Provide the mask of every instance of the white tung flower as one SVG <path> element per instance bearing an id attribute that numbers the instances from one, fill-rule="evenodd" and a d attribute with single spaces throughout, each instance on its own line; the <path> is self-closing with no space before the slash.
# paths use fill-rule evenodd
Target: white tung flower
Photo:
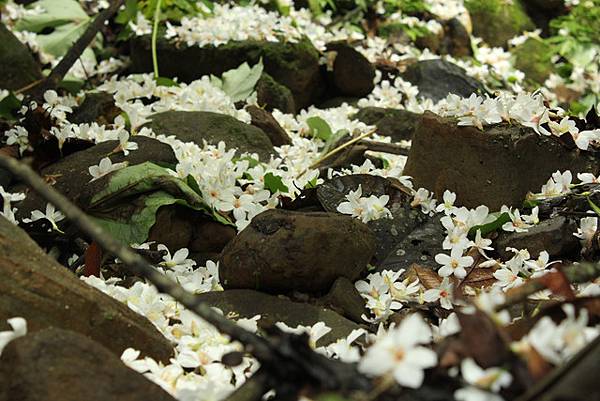
<path id="1" fill-rule="evenodd" d="M 53 229 L 57 231 L 61 232 L 56 223 L 61 221 L 66 217 L 60 212 L 55 209 L 54 205 L 47 203 L 46 206 L 45 213 L 43 213 L 39 210 L 35 210 L 31 212 L 31 218 L 22 220 L 27 223 L 45 219 L 49 221 Z"/>
<path id="2" fill-rule="evenodd" d="M 88 167 L 89 172 L 92 177 L 91 182 L 96 180 L 114 171 L 116 171 L 127 166 L 128 162 L 127 161 L 113 164 L 110 158 L 106 157 L 100 160 L 98 165 Z"/>
<path id="3" fill-rule="evenodd" d="M 447 277 L 454 274 L 457 278 L 461 279 L 465 277 L 467 273 L 465 268 L 470 267 L 474 261 L 471 256 L 463 256 L 463 249 L 459 248 L 452 248 L 450 255 L 441 253 L 436 255 L 435 258 L 436 262 L 443 266 L 438 270 L 438 274 L 443 277 Z"/>
<path id="4" fill-rule="evenodd" d="M 404 319 L 398 327 L 392 328 L 378 339 L 373 345 L 369 347 L 359 363 L 359 369 L 362 373 L 373 376 L 391 375 L 400 385 L 411 388 L 419 388 L 424 380 L 424 370 L 435 366 L 437 362 L 436 352 L 421 345 L 432 341 L 432 330 L 419 314 L 412 314 Z"/>
<path id="5" fill-rule="evenodd" d="M 27 323 L 25 319 L 21 317 L 15 317 L 7 320 L 8 324 L 11 326 L 12 330 L 0 332 L 0 356 L 4 348 L 8 343 L 15 339 L 26 335 L 27 331 Z"/>
<path id="6" fill-rule="evenodd" d="M 346 197 L 347 201 L 340 203 L 337 208 L 337 211 L 344 214 L 349 214 L 360 219 L 365 223 L 374 220 L 382 218 L 392 218 L 391 212 L 385 206 L 389 200 L 389 195 L 375 196 L 374 194 L 367 198 L 362 196 L 362 188 L 360 184 L 355 191 L 350 191 Z"/>

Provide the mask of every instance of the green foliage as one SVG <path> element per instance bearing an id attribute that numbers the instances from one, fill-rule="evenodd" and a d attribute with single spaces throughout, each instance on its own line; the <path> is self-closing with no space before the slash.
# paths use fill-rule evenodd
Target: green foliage
<path id="1" fill-rule="evenodd" d="M 309 127 L 309 135 L 313 137 L 313 138 L 317 138 L 321 139 L 325 141 L 329 140 L 333 134 L 332 130 L 328 123 L 324 120 L 317 116 L 307 118 L 306 122 Z"/>
<path id="2" fill-rule="evenodd" d="M 146 240 L 150 229 L 155 223 L 157 210 L 162 206 L 178 204 L 200 211 L 212 216 L 215 220 L 225 224 L 232 224 L 231 222 L 208 207 L 202 198 L 200 190 L 194 179 L 189 177 L 183 180 L 170 174 L 167 169 L 150 162 L 146 162 L 141 164 L 127 167 L 117 171 L 111 175 L 105 188 L 97 193 L 92 199 L 87 211 L 111 235 L 121 241 L 127 243 L 135 242 L 140 243 Z"/>
<path id="3" fill-rule="evenodd" d="M 288 193 L 289 189 L 283 182 L 281 177 L 277 176 L 270 172 L 264 175 L 264 184 L 265 188 L 269 190 L 272 193 L 280 192 L 283 193 Z"/>
<path id="4" fill-rule="evenodd" d="M 481 235 L 484 236 L 492 232 L 497 230 L 503 226 L 507 222 L 511 221 L 510 216 L 507 212 L 496 212 L 489 215 L 494 219 L 489 222 L 479 225 L 472 227 L 469 231 L 469 236 L 472 237 L 476 236 L 477 231 L 481 231 Z"/>
<path id="5" fill-rule="evenodd" d="M 263 68 L 262 58 L 258 63 L 251 68 L 246 61 L 237 68 L 223 73 L 221 79 L 211 75 L 211 83 L 216 86 L 221 88 L 232 100 L 234 102 L 242 101 L 248 98 L 254 90 L 255 86 L 262 74 L 264 66 Z"/>
<path id="6" fill-rule="evenodd" d="M 17 99 L 15 95 L 11 92 L 0 101 L 0 117 L 4 119 L 12 121 L 17 120 L 16 114 L 15 114 L 17 110 L 21 107 L 21 101 Z"/>
<path id="7" fill-rule="evenodd" d="M 37 39 L 40 46 L 43 51 L 56 57 L 60 57 L 64 55 L 71 46 L 73 42 L 79 38 L 86 28 L 91 19 L 81 7 L 77 1 L 73 0 L 40 0 L 27 6 L 31 8 L 38 6 L 42 7 L 46 11 L 40 14 L 27 16 L 16 22 L 15 29 L 34 32 L 38 34 Z M 48 33 L 41 33 L 45 30 L 52 30 Z"/>
<path id="8" fill-rule="evenodd" d="M 581 1 L 579 5 L 575 6 L 567 15 L 561 16 L 551 21 L 550 26 L 558 39 L 562 38 L 563 41 L 574 41 L 580 43 L 591 43 L 600 44 L 600 0 L 589 0 L 585 1 Z M 558 32 L 565 29 L 568 34 L 562 35 Z"/>

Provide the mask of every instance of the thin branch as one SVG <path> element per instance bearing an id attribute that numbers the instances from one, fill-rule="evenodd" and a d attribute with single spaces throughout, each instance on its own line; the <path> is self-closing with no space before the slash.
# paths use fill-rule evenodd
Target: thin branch
<path id="1" fill-rule="evenodd" d="M 275 380 L 284 380 L 287 384 L 295 386 L 299 389 L 308 384 L 330 391 L 346 391 L 350 390 L 367 391 L 371 388 L 371 381 L 359 373 L 355 365 L 347 364 L 337 360 L 331 360 L 311 350 L 306 337 L 285 333 L 275 327 L 270 328 L 270 337 L 261 337 L 243 328 L 215 311 L 198 297 L 189 293 L 178 284 L 151 266 L 143 258 L 128 247 L 110 236 L 88 216 L 64 196 L 46 183 L 29 167 L 13 158 L 0 154 L 0 165 L 21 179 L 46 200 L 62 211 L 72 224 L 99 244 L 104 250 L 117 256 L 126 266 L 130 272 L 145 278 L 150 282 L 162 293 L 168 294 L 187 308 L 228 336 L 244 345 L 247 352 L 253 355 L 269 373 L 275 376 Z"/>
<path id="2" fill-rule="evenodd" d="M 60 83 L 71 68 L 92 41 L 103 26 L 105 22 L 115 14 L 123 4 L 124 0 L 116 0 L 106 9 L 102 10 L 88 26 L 84 32 L 74 43 L 62 59 L 54 68 L 44 82 L 37 87 L 36 92 L 37 97 L 41 97 L 46 90 L 54 88 Z"/>
<path id="3" fill-rule="evenodd" d="M 403 155 L 407 156 L 409 152 L 409 148 L 397 144 L 366 140 L 361 140 L 357 144 L 366 146 L 368 151 L 380 152 L 399 155 Z"/>
<path id="4" fill-rule="evenodd" d="M 508 294 L 504 303 L 499 305 L 494 309 L 497 311 L 501 311 L 526 300 L 531 295 L 547 288 L 543 280 L 543 275 L 542 277 L 530 280 L 518 287 Z M 600 276 L 600 263 L 580 263 L 582 264 L 572 265 L 561 270 L 570 284 L 590 282 Z"/>

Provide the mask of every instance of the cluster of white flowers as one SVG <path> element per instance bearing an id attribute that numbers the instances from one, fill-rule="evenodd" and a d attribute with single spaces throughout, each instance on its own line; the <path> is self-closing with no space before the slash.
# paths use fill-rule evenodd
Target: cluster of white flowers
<path id="1" fill-rule="evenodd" d="M 562 117 L 550 111 L 544 104 L 544 97 L 539 93 L 535 94 L 521 93 L 515 95 L 503 93 L 497 98 L 482 97 L 474 94 L 466 99 L 451 93 L 438 108 L 439 112 L 445 116 L 458 118 L 458 125 L 467 126 L 475 126 L 483 130 L 483 126 L 503 122 L 516 122 L 526 127 L 530 127 L 538 134 L 548 136 L 552 135 L 559 136 L 570 133 L 577 147 L 583 150 L 587 150 L 590 144 L 600 142 L 600 129 L 579 131 L 574 122 L 564 115 L 559 122 L 551 120 L 551 117 Z M 546 122 L 551 130 L 543 127 Z"/>
<path id="2" fill-rule="evenodd" d="M 113 94 L 116 106 L 126 112 L 133 130 L 149 121 L 148 117 L 156 113 L 175 110 L 180 111 L 209 111 L 229 115 L 245 122 L 250 122 L 250 115 L 245 111 L 236 109 L 233 101 L 219 88 L 211 84 L 210 77 L 205 76 L 188 84 L 182 83 L 176 86 L 159 86 L 151 74 L 140 74 L 119 79 L 115 76 L 101 85 L 98 89 Z M 155 101 L 145 104 L 142 99 L 155 99 Z"/>
<path id="3" fill-rule="evenodd" d="M 344 214 L 348 214 L 358 218 L 365 223 L 374 220 L 382 218 L 392 218 L 392 214 L 385 206 L 389 200 L 389 195 L 383 195 L 378 197 L 374 195 L 368 197 L 362 197 L 362 188 L 360 184 L 355 191 L 350 191 L 346 197 L 347 201 L 340 203 L 337 208 L 337 211 Z"/>
<path id="4" fill-rule="evenodd" d="M 254 5 L 243 7 L 226 4 L 215 4 L 212 13 L 206 17 L 183 17 L 178 26 L 167 22 L 166 38 L 183 42 L 190 46 L 198 46 L 202 47 L 208 45 L 217 46 L 228 43 L 229 41 L 258 40 L 273 42 L 284 41 L 297 42 L 302 36 L 301 32 L 294 26 L 292 18 L 280 15 L 279 13 L 268 11 L 261 7 Z"/>
<path id="5" fill-rule="evenodd" d="M 558 325 L 550 317 L 546 316 L 542 317 L 527 335 L 518 343 L 514 344 L 514 348 L 518 351 L 524 351 L 530 346 L 547 361 L 553 364 L 558 365 L 565 362 L 579 351 L 588 343 L 600 334 L 600 329 L 597 327 L 588 327 L 589 322 L 588 311 L 583 308 L 579 310 L 579 316 L 577 316 L 574 305 L 566 304 L 562 308 L 566 316 Z"/>
<path id="6" fill-rule="evenodd" d="M 366 306 L 370 311 L 373 316 L 362 315 L 363 320 L 371 323 L 382 322 L 386 320 L 395 311 L 402 308 L 402 302 L 417 301 L 417 294 L 420 290 L 418 279 L 409 283 L 409 279 L 400 280 L 400 276 L 405 272 L 404 268 L 396 271 L 385 270 L 381 272 L 369 274 L 365 280 L 360 280 L 355 283 L 355 287 L 361 295 L 366 301 Z"/>

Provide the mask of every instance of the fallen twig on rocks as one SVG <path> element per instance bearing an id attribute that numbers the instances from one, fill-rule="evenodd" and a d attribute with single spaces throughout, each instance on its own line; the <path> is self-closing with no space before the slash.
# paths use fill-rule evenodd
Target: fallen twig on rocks
<path id="1" fill-rule="evenodd" d="M 46 79 L 40 82 L 36 88 L 33 96 L 40 99 L 47 90 L 55 88 L 61 81 L 91 42 L 103 26 L 105 22 L 113 16 L 119 9 L 125 0 L 114 0 L 110 7 L 101 11 L 88 26 L 82 35 L 78 38 L 58 64 L 52 70 Z"/>
<path id="2" fill-rule="evenodd" d="M 371 386 L 370 381 L 358 372 L 356 366 L 329 359 L 313 351 L 309 346 L 306 335 L 297 335 L 285 333 L 273 326 L 268 337 L 261 337 L 245 329 L 221 315 L 146 262 L 140 255 L 134 252 L 126 245 L 109 236 L 88 216 L 63 195 L 47 184 L 30 168 L 17 160 L 0 154 L 0 166 L 10 171 L 20 178 L 34 190 L 64 213 L 71 223 L 98 243 L 102 248 L 118 257 L 132 273 L 145 278 L 161 292 L 171 296 L 200 317 L 216 327 L 221 332 L 244 345 L 247 351 L 259 361 L 263 370 L 269 374 L 276 386 L 280 386 L 287 393 L 291 390 L 297 392 L 309 385 L 317 390 L 324 390 L 344 392 L 353 391 L 368 391 Z"/>

